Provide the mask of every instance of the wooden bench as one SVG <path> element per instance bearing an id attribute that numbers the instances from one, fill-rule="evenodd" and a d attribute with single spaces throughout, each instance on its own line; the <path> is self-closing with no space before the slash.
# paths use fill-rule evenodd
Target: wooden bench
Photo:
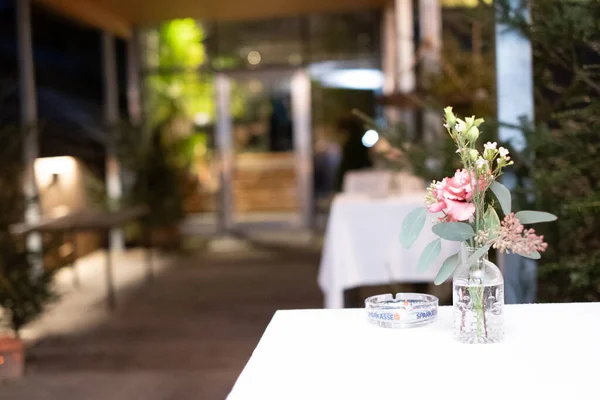
<path id="1" fill-rule="evenodd" d="M 121 227 L 135 220 L 141 219 L 149 214 L 149 208 L 143 205 L 124 209 L 117 211 L 90 211 L 78 212 L 55 218 L 43 219 L 38 223 L 33 224 L 29 223 L 21 223 L 11 226 L 11 233 L 15 235 L 25 235 L 36 232 L 41 233 L 72 233 L 85 231 L 101 233 L 107 236 L 111 230 Z M 112 250 L 109 246 L 106 252 L 106 257 L 105 270 L 107 290 L 107 305 L 112 311 L 116 306 L 116 300 L 113 277 Z M 152 251 L 149 241 L 149 236 L 147 232 L 144 234 L 146 241 L 146 272 L 147 280 L 153 280 Z M 74 272 L 74 276 L 77 277 L 76 270 L 76 264 L 74 260 L 72 266 Z M 77 253 L 75 247 L 73 252 Z M 76 253 L 73 259 L 76 260 Z"/>

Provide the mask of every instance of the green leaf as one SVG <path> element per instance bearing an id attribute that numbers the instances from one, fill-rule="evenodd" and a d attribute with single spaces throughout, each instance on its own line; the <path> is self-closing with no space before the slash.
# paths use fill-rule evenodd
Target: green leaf
<path id="1" fill-rule="evenodd" d="M 460 222 L 448 222 L 444 223 L 440 223 L 433 226 L 432 230 L 435 234 L 444 239 L 452 241 L 464 241 L 469 239 L 475 235 L 475 233 L 470 225 L 466 223 Z"/>
<path id="2" fill-rule="evenodd" d="M 482 118 L 477 118 L 479 119 L 475 119 L 473 125 L 477 127 L 479 127 L 483 122 L 484 124 L 484 119 Z"/>
<path id="3" fill-rule="evenodd" d="M 546 222 L 551 222 L 557 220 L 557 217 L 551 213 L 538 211 L 520 211 L 515 214 L 515 217 L 523 224 L 532 224 Z"/>
<path id="4" fill-rule="evenodd" d="M 436 239 L 427 245 L 424 249 L 417 263 L 417 270 L 421 273 L 427 272 L 426 271 L 440 254 L 441 250 L 441 239 Z"/>
<path id="5" fill-rule="evenodd" d="M 491 243 L 488 243 L 471 254 L 464 263 L 466 265 L 470 265 L 480 258 L 488 252 L 491 246 Z"/>
<path id="6" fill-rule="evenodd" d="M 409 248 L 415 241 L 419 235 L 425 223 L 426 216 L 427 210 L 423 207 L 414 210 L 406 216 L 402 224 L 402 229 L 400 235 L 400 242 L 405 248 Z"/>
<path id="7" fill-rule="evenodd" d="M 445 260 L 442 265 L 434 281 L 435 285 L 440 285 L 445 281 L 453 274 L 457 267 L 459 263 L 459 253 L 456 253 Z"/>
<path id="8" fill-rule="evenodd" d="M 497 181 L 493 181 L 490 188 L 496 197 L 501 207 L 504 214 L 507 215 L 511 213 L 511 196 L 510 192 L 508 188 Z"/>
<path id="9" fill-rule="evenodd" d="M 516 253 L 524 257 L 536 260 L 541 258 L 541 256 L 539 252 L 538 251 L 534 251 L 534 252 L 528 254 Z"/>
<path id="10" fill-rule="evenodd" d="M 497 237 L 499 231 L 500 225 L 500 220 L 494 208 L 490 206 L 487 209 L 484 216 L 484 230 L 489 233 L 489 238 L 493 238 Z"/>

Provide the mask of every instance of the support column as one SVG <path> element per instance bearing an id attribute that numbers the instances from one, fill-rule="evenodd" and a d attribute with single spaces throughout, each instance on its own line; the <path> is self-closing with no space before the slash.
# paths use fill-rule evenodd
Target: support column
<path id="1" fill-rule="evenodd" d="M 397 76 L 397 89 L 399 93 L 406 94 L 412 93 L 416 88 L 415 54 L 414 35 L 414 21 L 413 0 L 395 0 L 395 20 L 396 34 L 397 56 L 397 66 L 396 70 Z M 408 109 L 400 110 L 400 117 L 403 123 L 406 125 L 409 136 L 414 132 L 416 127 L 415 114 L 414 110 Z"/>
<path id="2" fill-rule="evenodd" d="M 31 32 L 31 9 L 30 0 L 18 0 L 16 6 L 17 37 L 18 45 L 18 62 L 20 74 L 20 91 L 21 125 L 23 144 L 23 155 L 24 165 L 23 188 L 25 200 L 25 222 L 30 223 L 38 223 L 40 219 L 39 193 L 35 178 L 34 163 L 39 156 L 37 118 L 37 106 Z M 33 233 L 27 236 L 27 248 L 30 253 L 38 255 L 31 260 L 34 264 L 33 270 L 35 274 L 43 273 L 42 242 L 41 234 Z"/>
<path id="3" fill-rule="evenodd" d="M 435 73 L 440 71 L 440 64 L 442 44 L 442 14 L 441 7 L 438 0 L 419 0 L 419 15 L 420 41 L 422 49 L 421 53 L 423 66 L 427 71 Z"/>
<path id="4" fill-rule="evenodd" d="M 140 75 L 141 71 L 140 64 L 140 37 L 138 29 L 134 29 L 132 37 L 127 41 L 127 101 L 129 118 L 132 125 L 136 128 L 140 128 L 142 121 L 141 94 L 141 86 Z"/>
<path id="5" fill-rule="evenodd" d="M 517 31 L 507 26 L 496 23 L 496 67 L 498 118 L 500 122 L 516 125 L 520 125 L 520 118 L 524 117 L 530 121 L 534 121 L 533 77 L 532 68 L 532 50 L 530 41 Z M 505 279 L 505 300 L 507 304 L 530 303 L 535 302 L 537 281 L 536 262 L 517 255 L 502 255 L 499 259 L 499 264 L 503 271 Z M 499 140 L 504 141 L 510 141 L 516 151 L 522 151 L 527 144 L 521 130 L 501 126 L 499 130 Z M 508 171 L 503 174 L 503 184 L 512 190 L 516 185 L 515 175 Z M 528 12 L 519 8 L 521 2 L 517 0 L 509 1 L 515 12 L 523 13 L 528 21 L 530 17 Z"/>
<path id="6" fill-rule="evenodd" d="M 382 91 L 385 97 L 393 94 L 396 90 L 398 52 L 396 42 L 395 9 L 391 4 L 384 8 L 383 13 L 381 34 L 382 42 L 382 70 L 384 78 Z M 387 105 L 384 109 L 385 120 L 388 126 L 392 127 L 399 122 L 399 115 L 397 109 Z"/>
<path id="7" fill-rule="evenodd" d="M 313 170 L 311 116 L 311 86 L 310 77 L 307 71 L 303 69 L 294 73 L 291 83 L 291 94 L 294 146 L 298 196 L 300 200 L 300 223 L 301 227 L 306 229 L 311 228 L 313 217 Z"/>
<path id="8" fill-rule="evenodd" d="M 441 7 L 438 0 L 419 0 L 419 18 L 421 66 L 421 78 L 420 82 L 421 86 L 424 90 L 430 89 L 431 85 L 430 79 L 441 72 L 440 66 L 442 42 L 442 22 Z M 443 105 L 438 109 L 424 110 L 423 117 L 423 139 L 425 143 L 433 143 L 443 134 L 442 125 L 442 107 L 447 105 Z"/>
<path id="9" fill-rule="evenodd" d="M 217 199 L 218 210 L 218 232 L 221 234 L 227 233 L 232 227 L 233 199 L 232 187 L 233 167 L 233 151 L 232 124 L 230 108 L 231 85 L 230 80 L 224 73 L 216 73 L 215 79 L 217 114 L 216 143 L 220 163 L 219 174 L 220 183 L 219 194 L 219 199 Z"/>
<path id="10" fill-rule="evenodd" d="M 116 210 L 120 205 L 122 193 L 120 170 L 117 149 L 117 133 L 119 119 L 118 90 L 118 85 L 116 67 L 115 39 L 112 34 L 104 31 L 102 37 L 104 84 L 104 111 L 105 123 L 107 131 L 106 148 L 106 186 L 109 205 L 109 209 Z M 109 249 L 118 251 L 124 249 L 124 239 L 122 230 L 118 229 L 114 229 L 110 231 L 109 240 Z"/>
<path id="11" fill-rule="evenodd" d="M 159 38 L 156 29 L 148 29 L 136 28 L 134 31 L 134 40 L 137 35 L 135 43 L 138 48 L 139 73 L 137 77 L 139 81 L 140 117 L 140 137 L 141 141 L 140 145 L 147 150 L 151 147 L 152 138 L 151 123 L 150 125 L 151 118 L 153 98 L 156 94 L 149 87 L 148 71 L 153 71 L 157 70 L 159 66 L 158 53 Z"/>

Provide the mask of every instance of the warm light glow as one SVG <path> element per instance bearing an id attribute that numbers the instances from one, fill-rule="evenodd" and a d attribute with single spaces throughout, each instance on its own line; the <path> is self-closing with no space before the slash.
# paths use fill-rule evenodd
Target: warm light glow
<path id="1" fill-rule="evenodd" d="M 479 4 L 479 0 L 442 0 L 442 4 L 441 2 L 442 7 L 465 7 L 470 8 L 477 7 Z M 484 0 L 484 4 L 485 3 L 489 5 L 492 4 L 492 0 Z"/>
<path id="2" fill-rule="evenodd" d="M 253 93 L 258 93 L 262 91 L 264 87 L 260 80 L 256 79 L 252 79 L 249 83 L 248 85 L 248 89 Z"/>
<path id="3" fill-rule="evenodd" d="M 57 157 L 53 157 L 39 158 L 35 160 L 34 168 L 39 187 L 46 187 L 53 183 L 56 177 L 61 180 L 72 176 L 76 167 L 76 163 L 74 158 L 69 156 L 61 156 Z"/>
<path id="4" fill-rule="evenodd" d="M 262 58 L 260 53 L 257 51 L 250 51 L 248 54 L 247 58 L 249 63 L 252 65 L 258 65 L 261 61 Z"/>
<path id="5" fill-rule="evenodd" d="M 375 145 L 379 139 L 379 137 L 378 133 L 374 130 L 369 130 L 363 135 L 362 139 L 362 143 L 364 146 L 369 148 Z"/>
<path id="6" fill-rule="evenodd" d="M 210 122 L 210 116 L 208 113 L 201 112 L 197 113 L 196 113 L 194 117 L 194 121 L 195 125 L 200 126 L 205 126 L 209 124 Z"/>
<path id="7" fill-rule="evenodd" d="M 4 357 L 0 355 L 0 365 L 3 365 L 5 361 Z"/>

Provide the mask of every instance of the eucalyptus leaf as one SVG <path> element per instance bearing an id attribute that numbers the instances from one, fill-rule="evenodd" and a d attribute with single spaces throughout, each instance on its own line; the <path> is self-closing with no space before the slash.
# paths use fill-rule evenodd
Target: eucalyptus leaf
<path id="1" fill-rule="evenodd" d="M 496 197 L 501 207 L 504 214 L 507 215 L 511 213 L 511 196 L 510 192 L 508 188 L 497 181 L 493 181 L 490 188 Z"/>
<path id="2" fill-rule="evenodd" d="M 470 225 L 466 223 L 460 222 L 447 222 L 443 223 L 440 223 L 433 226 L 432 230 L 435 234 L 444 239 L 452 241 L 464 241 L 469 239 L 473 237 L 475 233 Z"/>
<path id="3" fill-rule="evenodd" d="M 526 254 L 521 253 L 517 253 L 520 255 L 524 257 L 532 259 L 537 260 L 541 258 L 541 254 L 537 251 L 534 251 L 534 252 Z"/>
<path id="4" fill-rule="evenodd" d="M 455 271 L 459 263 L 459 253 L 456 253 L 445 260 L 442 265 L 434 281 L 435 285 L 439 285 L 446 281 Z"/>
<path id="5" fill-rule="evenodd" d="M 436 239 L 427 245 L 424 249 L 417 263 L 417 270 L 422 273 L 426 272 L 430 267 L 435 260 L 440 254 L 441 250 L 441 239 Z"/>
<path id="6" fill-rule="evenodd" d="M 480 258 L 488 252 L 492 244 L 488 243 L 486 244 L 480 248 L 479 248 L 468 257 L 464 264 L 468 266 L 474 263 Z"/>
<path id="7" fill-rule="evenodd" d="M 557 217 L 551 213 L 538 211 L 520 211 L 515 214 L 515 217 L 523 224 L 532 224 L 546 222 L 551 222 L 557 220 Z"/>
<path id="8" fill-rule="evenodd" d="M 427 211 L 424 207 L 414 210 L 406 216 L 402 224 L 402 229 L 400 235 L 400 242 L 405 248 L 409 248 L 415 241 L 419 235 L 425 223 Z"/>
<path id="9" fill-rule="evenodd" d="M 493 207 L 489 206 L 486 211 L 484 217 L 484 229 L 489 235 L 489 239 L 497 237 L 499 231 L 500 225 L 500 220 L 497 213 Z"/>

